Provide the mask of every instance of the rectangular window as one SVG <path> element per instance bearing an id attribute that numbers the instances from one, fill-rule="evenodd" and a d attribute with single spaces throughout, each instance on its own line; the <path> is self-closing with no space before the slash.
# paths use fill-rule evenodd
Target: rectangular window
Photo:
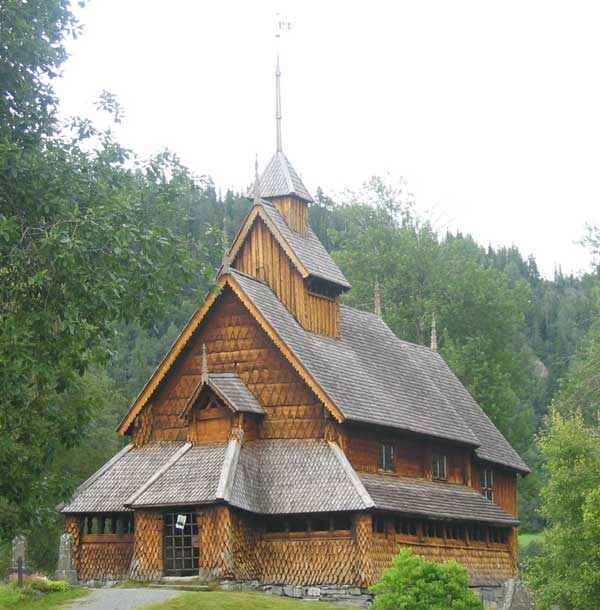
<path id="1" fill-rule="evenodd" d="M 487 498 L 492 501 L 494 500 L 494 496 L 493 487 L 494 481 L 493 470 L 490 468 L 483 468 L 481 471 L 481 493 Z"/>
<path id="2" fill-rule="evenodd" d="M 434 480 L 447 480 L 447 456 L 444 454 L 433 454 L 432 459 L 432 476 Z"/>
<path id="3" fill-rule="evenodd" d="M 394 470 L 393 463 L 393 445 L 381 444 L 379 448 L 379 469 L 386 471 L 390 471 L 390 472 Z"/>

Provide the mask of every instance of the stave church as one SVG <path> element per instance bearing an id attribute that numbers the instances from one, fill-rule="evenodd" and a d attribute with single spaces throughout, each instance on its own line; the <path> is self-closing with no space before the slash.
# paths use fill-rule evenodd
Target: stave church
<path id="1" fill-rule="evenodd" d="M 343 587 L 361 591 L 376 582 L 404 546 L 432 560 L 453 559 L 466 566 L 474 587 L 497 587 L 517 574 L 517 478 L 530 470 L 434 349 L 409 343 L 395 336 L 378 314 L 346 307 L 341 298 L 352 287 L 309 226 L 311 195 L 283 152 L 281 137 L 280 72 L 277 68 L 276 152 L 252 187 L 253 204 L 217 275 L 216 286 L 186 325 L 117 428 L 130 443 L 78 488 L 71 500 L 61 507 L 67 533 L 72 534 L 74 563 L 79 581 L 158 581 L 168 577 L 189 577 L 309 591 Z"/>

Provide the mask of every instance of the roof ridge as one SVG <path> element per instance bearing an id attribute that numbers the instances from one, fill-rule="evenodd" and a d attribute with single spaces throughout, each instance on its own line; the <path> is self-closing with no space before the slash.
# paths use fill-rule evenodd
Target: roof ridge
<path id="1" fill-rule="evenodd" d="M 229 502 L 239 460 L 241 447 L 239 442 L 235 439 L 232 439 L 228 442 L 225 454 L 215 496 L 219 499 Z"/>
<path id="2" fill-rule="evenodd" d="M 291 177 L 289 169 L 289 162 L 283 151 L 278 151 L 277 154 L 282 156 L 284 161 L 285 161 L 282 165 L 283 172 L 287 182 L 288 188 L 291 194 L 295 194 L 295 186 Z"/>
<path id="3" fill-rule="evenodd" d="M 354 487 L 356 491 L 365 505 L 365 508 L 373 508 L 375 503 L 368 492 L 343 451 L 338 444 L 329 440 L 328 444 L 339 462 L 346 475 Z"/>

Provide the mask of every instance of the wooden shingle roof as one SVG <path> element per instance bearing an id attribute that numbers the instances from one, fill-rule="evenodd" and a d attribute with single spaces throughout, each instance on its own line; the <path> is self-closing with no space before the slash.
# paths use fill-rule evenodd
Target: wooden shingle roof
<path id="1" fill-rule="evenodd" d="M 341 306 L 341 335 L 339 339 L 308 332 L 304 330 L 267 285 L 258 279 L 232 270 L 232 275 L 245 294 L 258 309 L 276 333 L 305 367 L 347 420 L 390 427 L 458 442 L 475 447 L 478 457 L 527 473 L 527 466 L 456 377 L 439 354 L 427 348 L 400 340 L 378 316 L 345 306 Z"/>
<path id="2" fill-rule="evenodd" d="M 519 522 L 472 488 L 414 478 L 356 473 L 337 444 L 322 440 L 302 439 L 253 440 L 241 446 L 235 439 L 225 443 L 210 443 L 193 446 L 177 441 L 155 443 L 121 452 L 77 491 L 71 503 L 61 509 L 65 513 L 119 512 L 132 509 L 203 504 L 221 502 L 260 515 L 276 515 L 349 511 L 380 510 L 445 519 L 465 521 L 479 521 L 513 526 Z"/>
<path id="3" fill-rule="evenodd" d="M 475 520 L 482 522 L 505 525 L 518 525 L 519 521 L 474 489 L 466 486 L 406 477 L 360 473 L 359 476 L 377 509 L 424 517 L 465 521 Z"/>
<path id="4" fill-rule="evenodd" d="M 282 151 L 278 151 L 272 157 L 259 179 L 260 190 L 259 188 L 260 197 L 265 198 L 283 197 L 292 195 L 311 203 L 313 200 L 308 190 L 304 185 L 301 179 L 285 155 Z M 249 193 L 250 197 L 254 196 L 254 185 Z"/>

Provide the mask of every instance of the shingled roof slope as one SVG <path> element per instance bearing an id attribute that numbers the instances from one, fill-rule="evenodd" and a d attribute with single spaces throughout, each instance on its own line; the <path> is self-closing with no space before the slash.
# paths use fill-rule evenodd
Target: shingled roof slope
<path id="1" fill-rule="evenodd" d="M 398 339 L 378 316 L 347 307 L 341 306 L 341 337 L 337 339 L 308 332 L 302 328 L 265 283 L 253 277 L 231 270 L 233 277 L 279 336 L 293 352 L 340 410 L 347 420 L 396 428 L 459 442 L 477 447 L 477 455 L 484 459 L 514 468 L 522 472 L 529 472 L 528 467 L 495 427 L 436 352 Z"/>
<path id="2" fill-rule="evenodd" d="M 339 268 L 311 228 L 307 228 L 306 233 L 302 234 L 291 229 L 275 206 L 267 201 L 261 201 L 261 206 L 306 269 L 311 275 L 336 284 L 348 290 L 351 286 Z"/>
<path id="3" fill-rule="evenodd" d="M 62 513 L 116 512 L 126 510 L 124 506 L 126 501 L 182 448 L 185 442 L 156 442 L 137 448 L 132 448 L 125 453 L 116 454 L 116 460 L 107 464 L 102 468 L 77 490 L 71 502 L 61 509 Z"/>
<path id="4" fill-rule="evenodd" d="M 297 173 L 283 152 L 278 151 L 272 157 L 259 179 L 260 189 L 260 196 L 264 198 L 280 197 L 284 197 L 288 195 L 294 195 L 308 202 L 314 201 Z M 249 193 L 250 198 L 254 195 L 254 186 Z"/>
<path id="5" fill-rule="evenodd" d="M 369 494 L 374 501 L 377 509 L 386 510 L 434 518 L 443 518 L 465 521 L 479 521 L 510 526 L 518 525 L 519 521 L 472 488 L 439 482 L 432 482 L 414 478 L 360 473 L 359 476 Z"/>
<path id="6" fill-rule="evenodd" d="M 132 503 L 133 507 L 198 504 L 216 501 L 218 485 L 224 465 L 224 460 L 227 447 L 226 443 L 196 445 L 192 447 L 140 494 Z"/>
<path id="7" fill-rule="evenodd" d="M 344 463 L 335 447 L 326 441 L 294 439 L 280 439 L 248 442 L 243 445 L 236 471 L 230 499 L 231 505 L 260 514 L 287 514 L 363 510 L 372 504 L 361 493 L 362 487 L 351 468 Z"/>
<path id="8" fill-rule="evenodd" d="M 228 372 L 221 373 L 209 373 L 209 385 L 213 385 L 216 390 L 229 404 L 235 411 L 258 414 L 265 414 L 264 410 L 243 381 L 236 373 Z"/>

